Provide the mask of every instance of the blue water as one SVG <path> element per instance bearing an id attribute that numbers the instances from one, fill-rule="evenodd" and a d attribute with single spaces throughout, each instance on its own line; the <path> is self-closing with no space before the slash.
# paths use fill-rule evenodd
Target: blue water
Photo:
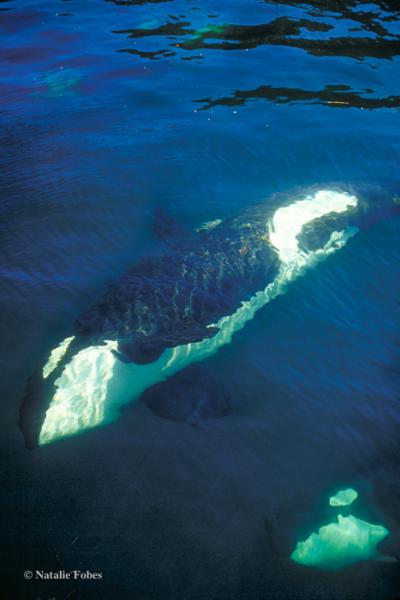
<path id="1" fill-rule="evenodd" d="M 398 451 L 400 430 L 399 373 L 400 221 L 394 214 L 372 223 L 341 250 L 291 285 L 286 294 L 266 306 L 227 346 L 205 363 L 229 391 L 234 411 L 229 417 L 207 421 L 196 427 L 157 418 L 140 401 L 127 407 L 117 423 L 28 452 L 16 421 L 26 379 L 37 366 L 37 358 L 70 334 L 73 320 L 97 298 L 108 284 L 139 258 L 161 248 L 150 227 L 155 207 L 161 206 L 190 230 L 211 219 L 227 217 L 278 192 L 320 183 L 375 183 L 395 196 L 399 194 L 399 7 L 397 2 L 265 2 L 260 0 L 202 1 L 3 0 L 0 4 L 1 293 L 2 445 L 4 566 L 9 568 L 5 586 L 10 598 L 66 597 L 93 598 L 134 598 L 138 600 L 395 599 L 400 586 L 396 563 L 366 562 L 334 574 L 290 563 L 292 537 L 304 539 L 321 523 L 324 502 L 338 486 L 352 486 L 360 492 L 359 516 L 388 527 L 387 554 L 400 558 L 399 481 Z M 24 582 L 26 569 L 103 571 L 102 582 Z"/>

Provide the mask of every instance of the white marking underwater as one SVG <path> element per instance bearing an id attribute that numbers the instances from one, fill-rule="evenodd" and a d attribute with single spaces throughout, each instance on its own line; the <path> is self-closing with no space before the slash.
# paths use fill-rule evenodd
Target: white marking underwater
<path id="1" fill-rule="evenodd" d="M 305 224 L 332 212 L 339 213 L 357 205 L 357 197 L 324 189 L 314 194 L 277 210 L 270 223 L 265 224 L 272 242 L 282 262 L 277 276 L 265 289 L 258 292 L 248 301 L 244 302 L 233 314 L 222 318 L 215 325 L 220 329 L 214 336 L 199 342 L 190 343 L 165 350 L 158 360 L 153 363 L 142 365 L 121 363 L 112 351 L 118 348 L 117 341 L 107 341 L 104 345 L 92 346 L 77 353 L 55 382 L 56 390 L 46 414 L 39 438 L 39 445 L 47 444 L 59 438 L 74 435 L 88 429 L 114 421 L 119 417 L 121 406 L 138 398 L 145 389 L 165 379 L 194 362 L 201 361 L 217 352 L 220 347 L 231 342 L 233 334 L 243 328 L 247 321 L 251 320 L 259 309 L 285 291 L 289 283 L 301 275 L 308 269 L 344 246 L 351 237 L 358 231 L 356 227 L 348 227 L 342 231 L 334 231 L 323 248 L 307 253 L 299 251 L 297 236 Z"/>
<path id="2" fill-rule="evenodd" d="M 352 515 L 346 517 L 339 514 L 337 520 L 321 527 L 317 533 L 312 533 L 304 542 L 299 542 L 291 556 L 292 560 L 300 564 L 330 570 L 339 570 L 362 560 L 382 560 L 394 561 L 389 557 L 385 557 L 378 552 L 376 546 L 389 532 L 385 527 L 367 522 Z"/>
<path id="3" fill-rule="evenodd" d="M 330 213 L 341 213 L 345 211 L 350 207 L 355 207 L 358 199 L 354 196 L 329 190 L 320 190 L 313 196 L 311 195 L 304 199 L 295 202 L 285 207 L 279 208 L 275 213 L 270 224 L 269 233 L 270 241 L 278 251 L 282 262 L 287 262 L 296 261 L 300 253 L 299 249 L 297 236 L 300 234 L 304 225 L 321 217 Z"/>
<path id="4" fill-rule="evenodd" d="M 388 562 L 397 562 L 394 557 L 380 554 L 376 546 L 382 540 L 390 533 L 383 525 L 369 523 L 350 514 L 346 516 L 338 514 L 333 521 L 320 527 L 318 531 L 313 533 L 304 541 L 298 542 L 295 549 L 291 555 L 291 560 L 308 567 L 315 567 L 328 570 L 339 570 L 350 566 L 360 561 L 373 560 Z M 340 491 L 329 499 L 330 506 L 337 508 L 351 505 L 358 496 L 358 492 L 351 488 Z"/>
<path id="5" fill-rule="evenodd" d="M 70 344 L 76 336 L 72 336 L 66 338 L 54 349 L 52 351 L 47 362 L 43 368 L 42 373 L 45 379 L 51 374 L 65 354 Z"/>
<path id="6" fill-rule="evenodd" d="M 222 223 L 222 219 L 216 219 L 214 220 L 208 221 L 202 224 L 202 225 L 195 229 L 196 232 L 207 231 L 214 229 L 216 227 Z"/>
<path id="7" fill-rule="evenodd" d="M 341 490 L 336 494 L 330 497 L 329 502 L 330 506 L 334 507 L 345 506 L 350 506 L 358 497 L 358 492 L 351 488 L 346 488 L 348 489 Z"/>

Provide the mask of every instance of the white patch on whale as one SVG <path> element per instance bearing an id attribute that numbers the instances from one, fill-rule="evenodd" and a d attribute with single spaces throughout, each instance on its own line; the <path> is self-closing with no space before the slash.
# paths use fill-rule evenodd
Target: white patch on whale
<path id="1" fill-rule="evenodd" d="M 355 207 L 357 204 L 357 197 L 345 193 L 341 193 L 329 190 L 320 190 L 314 194 L 279 209 L 275 212 L 270 224 L 269 231 L 269 237 L 272 244 L 278 251 L 281 261 L 286 263 L 292 261 L 296 261 L 299 254 L 299 249 L 297 236 L 301 233 L 303 226 L 307 223 L 330 213 L 341 213 L 345 211 L 350 207 Z"/>
<path id="2" fill-rule="evenodd" d="M 281 259 L 281 265 L 277 276 L 265 289 L 258 292 L 248 301 L 244 302 L 233 314 L 222 318 L 215 325 L 221 329 L 217 334 L 200 342 L 190 343 L 166 350 L 156 362 L 144 365 L 126 364 L 118 360 L 113 352 L 117 347 L 117 342 L 108 341 L 103 345 L 89 347 L 77 353 L 55 382 L 56 390 L 46 414 L 40 433 L 39 444 L 43 445 L 59 438 L 76 434 L 84 430 L 115 421 L 119 416 L 121 406 L 139 397 L 142 392 L 150 386 L 163 380 L 192 363 L 203 360 L 216 352 L 222 346 L 231 342 L 233 334 L 243 328 L 246 322 L 252 319 L 258 310 L 277 296 L 285 292 L 287 285 L 309 268 L 344 246 L 357 231 L 357 227 L 348 227 L 342 231 L 334 231 L 323 248 L 307 253 L 299 251 L 297 236 L 305 224 L 324 215 L 334 212 L 339 213 L 357 205 L 357 197 L 324 189 L 314 194 L 277 210 L 270 223 L 266 223 L 270 238 Z"/>
<path id="3" fill-rule="evenodd" d="M 76 336 L 72 336 L 64 339 L 56 348 L 52 350 L 48 360 L 42 370 L 43 378 L 47 378 L 53 371 L 57 366 L 59 362 L 65 354 L 70 344 Z"/>
<path id="4" fill-rule="evenodd" d="M 214 220 L 208 221 L 204 223 L 194 230 L 197 232 L 205 231 L 209 231 L 213 229 L 222 223 L 222 219 L 216 219 Z"/>

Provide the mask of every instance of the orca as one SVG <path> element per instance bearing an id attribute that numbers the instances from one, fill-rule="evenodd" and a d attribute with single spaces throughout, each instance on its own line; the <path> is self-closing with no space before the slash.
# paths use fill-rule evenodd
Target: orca
<path id="1" fill-rule="evenodd" d="M 116 420 L 123 405 L 139 397 L 149 388 L 162 382 L 192 364 L 204 360 L 232 340 L 232 336 L 251 320 L 259 309 L 284 292 L 292 281 L 344 246 L 361 228 L 370 226 L 375 213 L 399 205 L 391 196 L 383 205 L 372 205 L 379 188 L 329 185 L 275 195 L 267 201 L 247 208 L 240 214 L 222 220 L 217 219 L 188 232 L 160 210 L 155 216 L 154 231 L 163 242 L 165 248 L 157 255 L 143 258 L 130 268 L 87 310 L 77 318 L 71 334 L 50 351 L 44 362 L 28 380 L 21 404 L 19 422 L 28 448 L 40 446 Z"/>

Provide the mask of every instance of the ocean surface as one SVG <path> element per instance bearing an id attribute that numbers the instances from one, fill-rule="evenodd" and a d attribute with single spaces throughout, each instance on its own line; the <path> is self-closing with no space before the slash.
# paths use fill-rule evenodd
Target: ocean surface
<path id="1" fill-rule="evenodd" d="M 280 192 L 343 184 L 374 185 L 376 207 L 388 193 L 398 204 L 400 151 L 399 119 L 400 9 L 398 1 L 312 0 L 282 2 L 258 0 L 0 0 L 0 158 L 1 480 L 2 549 L 0 595 L 4 599 L 267 600 L 394 600 L 400 596 L 400 562 L 376 560 L 333 571 L 298 565 L 289 558 L 294 546 L 326 522 L 327 499 L 337 490 L 351 486 L 360 493 L 353 514 L 390 531 L 380 548 L 389 557 L 400 559 L 400 337 L 400 219 L 397 211 L 385 211 L 338 251 L 294 281 L 284 294 L 265 305 L 227 345 L 201 363 L 226 389 L 233 409 L 229 415 L 192 424 L 157 417 L 140 399 L 125 406 L 119 421 L 28 451 L 17 421 L 25 384 L 41 356 L 70 334 L 74 319 L 100 296 L 108 284 L 139 259 L 163 249 L 152 228 L 153 214 L 160 207 L 190 231 L 206 222 L 229 217 Z M 41 581 L 24 579 L 25 570 L 102 572 L 102 581 Z"/>

